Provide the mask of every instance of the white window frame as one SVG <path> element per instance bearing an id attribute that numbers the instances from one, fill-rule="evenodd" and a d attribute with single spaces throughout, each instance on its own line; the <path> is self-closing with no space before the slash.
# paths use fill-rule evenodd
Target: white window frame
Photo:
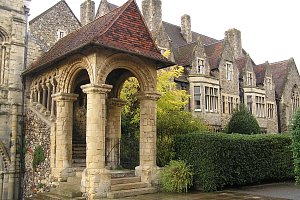
<path id="1" fill-rule="evenodd" d="M 233 64 L 230 62 L 226 62 L 225 66 L 226 64 L 226 79 L 230 81 L 233 79 Z"/>
<path id="2" fill-rule="evenodd" d="M 253 84 L 253 73 L 251 72 L 247 72 L 247 85 L 252 86 Z"/>
<path id="3" fill-rule="evenodd" d="M 198 112 L 201 111 L 201 86 L 194 86 L 194 111 Z M 199 100 L 200 104 L 198 109 L 196 106 L 197 106 L 196 101 L 196 95 L 199 96 Z M 196 87 L 199 88 L 199 93 L 195 93 L 195 89 Z"/>
<path id="4" fill-rule="evenodd" d="M 163 47 L 158 46 L 158 50 L 159 49 L 161 54 L 163 55 L 168 49 Z"/>
<path id="5" fill-rule="evenodd" d="M 201 58 L 197 58 L 196 61 L 197 62 L 196 65 L 196 73 L 199 74 L 205 74 L 205 60 Z"/>

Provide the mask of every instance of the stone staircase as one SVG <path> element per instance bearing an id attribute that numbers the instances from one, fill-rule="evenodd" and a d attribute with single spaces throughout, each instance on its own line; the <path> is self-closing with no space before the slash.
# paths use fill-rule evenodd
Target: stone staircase
<path id="1" fill-rule="evenodd" d="M 134 171 L 125 171 L 122 170 L 118 171 L 112 171 L 111 174 L 112 179 L 111 180 L 111 191 L 107 193 L 107 199 L 116 199 L 120 198 L 127 197 L 142 195 L 146 194 L 155 193 L 158 191 L 157 188 L 149 187 L 147 183 L 141 182 L 141 178 L 134 176 Z M 82 197 L 82 193 L 80 192 L 80 188 L 82 172 L 76 172 L 76 176 L 68 178 L 67 182 L 61 182 L 57 188 L 53 188 L 49 193 L 45 193 L 39 194 L 27 199 L 30 200 L 68 200 L 72 199 L 77 200 L 84 200 L 86 197 Z"/>
<path id="2" fill-rule="evenodd" d="M 86 166 L 86 144 L 81 142 L 74 142 L 73 140 L 72 151 L 72 167 L 74 168 L 81 169 L 83 170 Z"/>
<path id="3" fill-rule="evenodd" d="M 111 182 L 111 191 L 107 193 L 107 198 L 110 199 L 115 199 L 125 197 L 135 196 L 153 193 L 155 193 L 158 191 L 157 188 L 151 187 L 149 187 L 147 183 L 145 183 L 141 182 L 141 178 L 139 177 L 135 177 L 134 175 L 134 171 L 126 171 L 128 172 L 120 171 L 112 171 L 111 176 L 112 177 Z"/>

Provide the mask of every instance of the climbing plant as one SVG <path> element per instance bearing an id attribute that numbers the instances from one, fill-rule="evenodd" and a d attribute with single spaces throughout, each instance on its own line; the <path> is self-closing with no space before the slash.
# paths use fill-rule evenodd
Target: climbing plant
<path id="1" fill-rule="evenodd" d="M 37 146 L 34 151 L 33 162 L 32 161 L 33 170 L 35 171 L 37 166 L 41 164 L 45 159 L 44 152 L 43 148 L 41 146 Z"/>
<path id="2" fill-rule="evenodd" d="M 300 185 L 300 108 L 295 114 L 293 120 L 292 119 L 291 130 L 293 144 L 292 142 L 293 151 L 294 167 L 295 178 L 297 186 L 298 185 Z"/>

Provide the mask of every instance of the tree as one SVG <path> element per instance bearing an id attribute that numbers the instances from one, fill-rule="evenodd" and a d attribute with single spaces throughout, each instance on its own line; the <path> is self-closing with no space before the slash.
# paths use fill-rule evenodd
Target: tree
<path id="1" fill-rule="evenodd" d="M 259 134 L 260 132 L 260 128 L 256 119 L 255 118 L 248 110 L 245 106 L 246 105 L 241 104 L 238 110 L 234 111 L 234 112 L 227 126 L 227 133 L 231 133 L 250 134 Z"/>
<path id="2" fill-rule="evenodd" d="M 293 141 L 292 145 L 293 151 L 294 165 L 294 169 L 296 184 L 299 185 L 300 185 L 300 109 L 298 109 L 293 118 L 290 130 L 292 135 L 292 141 Z"/>

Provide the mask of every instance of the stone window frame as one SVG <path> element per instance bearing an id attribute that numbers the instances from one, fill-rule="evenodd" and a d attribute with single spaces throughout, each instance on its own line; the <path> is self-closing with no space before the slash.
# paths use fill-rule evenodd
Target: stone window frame
<path id="1" fill-rule="evenodd" d="M 205 59 L 197 57 L 196 60 L 196 74 L 205 74 Z"/>
<path id="2" fill-rule="evenodd" d="M 218 88 L 207 86 L 205 86 L 205 111 L 208 112 L 214 113 L 218 113 Z"/>
<path id="3" fill-rule="evenodd" d="M 233 105 L 234 101 L 233 103 L 234 98 L 232 96 L 228 96 L 228 102 L 227 100 L 228 106 L 228 112 L 230 115 L 233 111 Z"/>
<path id="4" fill-rule="evenodd" d="M 226 71 L 226 79 L 229 81 L 233 80 L 233 63 L 228 61 L 225 63 Z"/>
<path id="5" fill-rule="evenodd" d="M 226 98 L 223 94 L 222 99 L 222 113 L 226 113 Z"/>
<path id="6" fill-rule="evenodd" d="M 203 111 L 201 109 L 201 95 L 202 97 L 201 92 L 201 86 L 195 85 L 197 86 L 194 86 L 194 111 L 199 112 Z M 195 91 L 196 88 L 199 88 L 199 93 L 196 93 L 196 89 Z M 196 101 L 196 98 L 200 98 L 198 99 Z M 199 106 L 199 107 L 196 106 L 200 105 Z"/>
<path id="7" fill-rule="evenodd" d="M 273 84 L 272 86 L 272 81 L 271 77 L 266 77 L 266 86 L 268 90 L 272 90 Z"/>
<path id="8" fill-rule="evenodd" d="M 292 90 L 291 102 L 292 104 L 292 113 L 295 113 L 299 107 L 300 105 L 300 97 L 298 89 L 299 88 L 295 85 Z"/>
<path id="9" fill-rule="evenodd" d="M 260 118 L 265 118 L 265 96 L 261 96 L 257 95 L 255 96 L 256 112 L 256 116 Z"/>
<path id="10" fill-rule="evenodd" d="M 248 71 L 247 72 L 247 84 L 248 86 L 252 86 L 253 84 L 253 73 Z"/>
<path id="11" fill-rule="evenodd" d="M 67 32 L 63 30 L 59 29 L 58 28 L 57 35 L 57 40 L 59 40 L 67 35 Z"/>
<path id="12" fill-rule="evenodd" d="M 252 95 L 247 95 L 247 108 L 248 110 L 252 115 L 253 111 L 253 102 Z"/>
<path id="13" fill-rule="evenodd" d="M 6 44 L 8 40 L 8 37 L 6 32 L 0 28 L 0 84 L 4 84 L 5 82 L 5 69 L 6 61 L 7 49 Z"/>
<path id="14" fill-rule="evenodd" d="M 274 104 L 272 103 L 267 103 L 267 116 L 269 119 L 273 119 L 274 117 Z"/>

